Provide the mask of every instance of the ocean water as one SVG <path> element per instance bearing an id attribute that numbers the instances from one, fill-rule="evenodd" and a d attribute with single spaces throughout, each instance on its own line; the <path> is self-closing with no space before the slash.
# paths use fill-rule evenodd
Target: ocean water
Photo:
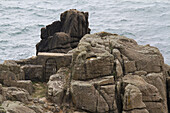
<path id="1" fill-rule="evenodd" d="M 21 0 L 0 0 L 0 64 L 5 60 L 9 60 L 13 59 L 15 60 L 20 59 L 24 59 L 29 57 L 34 56 L 36 51 L 35 46 L 40 40 L 40 28 L 52 23 L 54 21 L 59 20 L 60 14 L 65 11 L 69 9 L 77 9 L 81 11 L 89 11 L 89 21 L 92 34 L 93 33 L 103 31 L 114 33 L 121 35 L 127 36 L 128 38 L 132 38 L 136 40 L 140 44 L 144 45 L 148 44 L 158 47 L 165 59 L 165 63 L 170 64 L 170 0 L 107 0 Z"/>

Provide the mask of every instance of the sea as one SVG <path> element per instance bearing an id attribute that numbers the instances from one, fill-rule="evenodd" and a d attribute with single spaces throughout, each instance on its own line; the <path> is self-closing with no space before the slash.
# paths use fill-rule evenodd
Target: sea
<path id="1" fill-rule="evenodd" d="M 91 29 L 91 33 L 94 33 L 104 31 L 126 36 L 126 37 L 135 39 L 140 45 L 144 45 L 149 44 L 158 48 L 163 55 L 165 63 L 170 64 L 170 0 L 0 0 L 0 63 L 3 63 L 4 60 L 14 60 L 25 59 L 36 55 L 36 50 L 35 46 L 40 40 L 40 29 L 53 22 L 60 19 L 60 14 L 65 11 L 71 9 L 76 9 L 82 11 L 89 12 L 89 25 Z"/>

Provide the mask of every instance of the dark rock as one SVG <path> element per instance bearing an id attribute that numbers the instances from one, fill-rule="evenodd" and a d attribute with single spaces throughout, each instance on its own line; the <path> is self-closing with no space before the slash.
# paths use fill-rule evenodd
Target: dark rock
<path id="1" fill-rule="evenodd" d="M 57 32 L 59 33 L 55 33 L 54 35 L 40 41 L 41 42 L 37 44 L 37 51 L 40 52 L 54 52 L 61 53 L 65 53 L 72 49 L 70 43 L 70 36 L 67 34 L 63 32 Z"/>
<path id="2" fill-rule="evenodd" d="M 53 33 L 60 32 L 61 26 L 61 22 L 60 21 L 56 21 L 54 22 L 50 25 L 46 26 L 46 28 L 41 28 L 41 39 L 45 39 L 49 37 L 49 36 L 53 36 L 55 34 Z"/>
<path id="3" fill-rule="evenodd" d="M 73 9 L 66 11 L 60 15 L 62 16 L 60 17 L 61 21 L 56 21 L 51 24 L 46 26 L 46 27 L 41 29 L 41 38 L 42 40 L 36 45 L 37 53 L 38 55 L 38 52 L 49 52 L 62 53 L 66 53 L 72 49 L 73 48 L 77 47 L 79 40 L 86 34 L 90 33 L 90 29 L 87 27 L 89 26 L 88 19 L 88 12 L 82 12 L 76 10 L 76 9 Z M 61 33 L 62 32 L 64 33 Z"/>
<path id="4" fill-rule="evenodd" d="M 88 12 L 80 12 L 74 9 L 66 11 L 65 12 L 61 14 L 61 22 L 62 26 L 61 31 L 67 33 L 72 37 L 78 37 L 80 38 L 84 36 L 85 34 L 90 33 L 90 29 L 88 27 L 89 23 L 88 22 Z"/>

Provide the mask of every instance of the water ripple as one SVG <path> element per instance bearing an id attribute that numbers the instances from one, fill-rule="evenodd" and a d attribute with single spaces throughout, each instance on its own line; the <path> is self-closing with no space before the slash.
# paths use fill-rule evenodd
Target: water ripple
<path id="1" fill-rule="evenodd" d="M 135 39 L 138 43 L 143 45 L 150 44 L 159 48 L 165 58 L 166 63 L 170 64 L 170 18 L 170 9 L 169 11 L 170 4 L 170 0 L 114 0 L 116 1 L 110 0 L 101 1 L 97 0 L 63 0 L 59 1 L 49 0 L 51 1 L 43 0 L 36 0 L 32 1 L 24 0 L 1 0 L 0 5 L 0 41 L 0 62 L 1 62 L 7 59 L 23 59 L 33 55 L 35 55 L 35 47 L 36 43 L 40 40 L 40 28 L 52 23 L 54 21 L 59 19 L 59 14 L 68 9 L 76 9 L 89 12 L 89 17 L 91 32 L 92 33 L 103 31 L 105 31 L 127 36 L 127 37 Z"/>

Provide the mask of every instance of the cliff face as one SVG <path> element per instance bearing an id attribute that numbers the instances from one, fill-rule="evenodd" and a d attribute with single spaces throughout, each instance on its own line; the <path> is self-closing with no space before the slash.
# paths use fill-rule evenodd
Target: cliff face
<path id="1" fill-rule="evenodd" d="M 168 113 L 170 106 L 170 66 L 164 64 L 164 60 L 162 55 L 158 49 L 149 45 L 142 46 L 137 44 L 135 40 L 115 34 L 104 32 L 89 34 L 88 21 L 88 13 L 80 12 L 76 10 L 70 10 L 61 14 L 61 21 L 57 21 L 41 29 L 41 41 L 37 45 L 37 56 L 28 59 L 17 61 L 6 61 L 2 64 L 0 64 L 0 112 L 5 113 L 5 112 L 14 113 L 50 113 Z M 49 52 L 47 53 L 40 53 L 42 52 Z"/>
<path id="2" fill-rule="evenodd" d="M 71 102 L 76 109 L 90 112 L 94 112 L 105 113 L 107 112 L 120 113 L 168 113 L 167 103 L 167 99 L 166 78 L 168 76 L 165 69 L 163 58 L 161 54 L 157 48 L 148 45 L 144 46 L 139 45 L 132 39 L 126 38 L 126 37 L 104 32 L 96 33 L 97 34 L 85 35 L 80 41 L 78 47 L 69 53 L 73 53 L 71 68 L 71 80 L 69 88 L 62 88 L 69 92 L 72 98 Z M 54 82 L 51 76 L 49 83 Z M 68 82 L 63 82 L 64 85 Z M 64 74 L 63 76 L 69 76 Z M 54 88 L 56 92 L 57 89 Z M 62 96 L 67 96 L 63 94 Z M 57 83 L 57 79 L 55 82 Z"/>

